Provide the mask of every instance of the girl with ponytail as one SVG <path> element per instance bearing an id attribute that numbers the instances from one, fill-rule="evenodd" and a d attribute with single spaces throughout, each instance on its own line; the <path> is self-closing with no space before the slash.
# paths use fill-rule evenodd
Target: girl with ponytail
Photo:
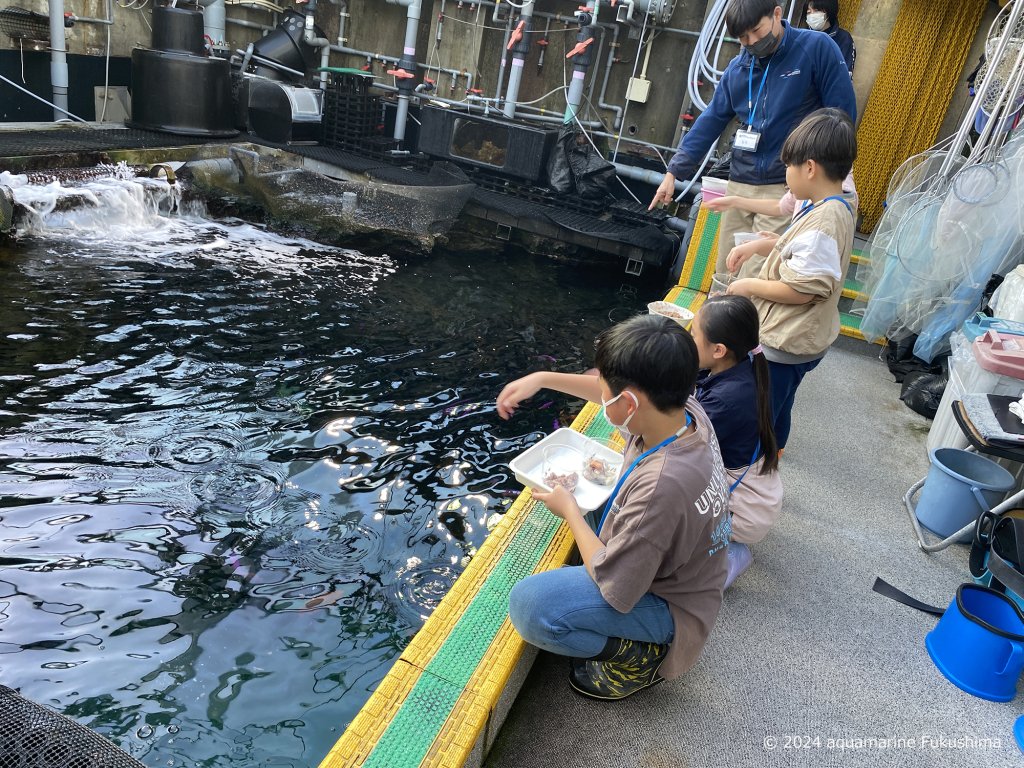
<path id="1" fill-rule="evenodd" d="M 704 408 L 714 428 L 732 489 L 729 505 L 732 516 L 732 540 L 728 548 L 729 570 L 726 588 L 752 563 L 752 555 L 747 545 L 761 541 L 780 514 L 783 494 L 778 471 L 778 453 L 772 418 L 768 364 L 759 344 L 759 318 L 754 304 L 746 297 L 735 295 L 716 295 L 707 299 L 693 320 L 691 332 L 697 347 L 701 374 L 696 386 L 696 398 Z"/>

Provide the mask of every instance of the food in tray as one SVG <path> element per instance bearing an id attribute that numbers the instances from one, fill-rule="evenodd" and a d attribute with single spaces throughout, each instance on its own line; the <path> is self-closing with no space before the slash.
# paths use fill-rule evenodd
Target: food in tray
<path id="1" fill-rule="evenodd" d="M 549 471 L 544 476 L 543 480 L 546 485 L 552 489 L 556 486 L 561 486 L 571 493 L 575 491 L 579 478 L 578 472 L 569 472 L 562 474 L 555 471 Z"/>
<path id="2" fill-rule="evenodd" d="M 608 460 L 595 455 L 589 458 L 585 463 L 583 469 L 583 477 L 587 480 L 596 484 L 605 486 L 610 485 L 614 482 L 617 474 L 618 466 L 612 462 Z"/>
<path id="3" fill-rule="evenodd" d="M 648 308 L 649 312 L 667 317 L 685 326 L 691 322 L 694 317 L 694 313 L 687 308 L 665 301 L 656 301 L 648 304 Z"/>

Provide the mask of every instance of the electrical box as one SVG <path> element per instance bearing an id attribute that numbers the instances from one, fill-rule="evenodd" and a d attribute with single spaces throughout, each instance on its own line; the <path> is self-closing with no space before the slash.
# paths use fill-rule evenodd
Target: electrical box
<path id="1" fill-rule="evenodd" d="M 646 103 L 648 98 L 651 82 L 644 78 L 630 78 L 626 90 L 626 99 L 636 103 Z"/>

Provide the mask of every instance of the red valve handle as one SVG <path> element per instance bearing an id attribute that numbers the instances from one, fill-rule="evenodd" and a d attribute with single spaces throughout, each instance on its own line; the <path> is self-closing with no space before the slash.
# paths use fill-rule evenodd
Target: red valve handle
<path id="1" fill-rule="evenodd" d="M 595 39 L 591 37 L 584 41 L 579 43 L 568 53 L 567 53 L 565 58 L 568 59 L 578 54 L 583 52 Z"/>
<path id="2" fill-rule="evenodd" d="M 515 44 L 522 39 L 525 25 L 525 20 L 521 20 L 514 31 L 511 35 L 507 46 L 507 50 L 511 51 Z"/>
<path id="3" fill-rule="evenodd" d="M 415 77 L 414 74 L 410 73 L 403 69 L 399 68 L 400 69 L 387 70 L 387 74 L 402 79 L 410 79 Z"/>

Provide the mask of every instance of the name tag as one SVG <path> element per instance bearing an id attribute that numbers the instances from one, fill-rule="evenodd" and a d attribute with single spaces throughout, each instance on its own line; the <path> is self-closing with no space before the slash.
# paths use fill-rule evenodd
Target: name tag
<path id="1" fill-rule="evenodd" d="M 743 129 L 736 131 L 734 142 L 734 148 L 750 151 L 756 151 L 761 135 L 759 132 Z"/>

